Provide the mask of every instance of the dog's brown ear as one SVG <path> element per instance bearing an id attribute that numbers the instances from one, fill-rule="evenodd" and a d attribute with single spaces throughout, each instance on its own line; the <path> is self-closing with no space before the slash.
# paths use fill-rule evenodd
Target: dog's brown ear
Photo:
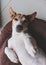
<path id="1" fill-rule="evenodd" d="M 13 19 L 16 14 L 16 11 L 15 13 L 11 7 L 9 9 L 11 19 Z"/>
<path id="2" fill-rule="evenodd" d="M 30 21 L 34 20 L 37 14 L 37 12 L 35 12 L 29 15 L 26 16 L 30 19 Z"/>

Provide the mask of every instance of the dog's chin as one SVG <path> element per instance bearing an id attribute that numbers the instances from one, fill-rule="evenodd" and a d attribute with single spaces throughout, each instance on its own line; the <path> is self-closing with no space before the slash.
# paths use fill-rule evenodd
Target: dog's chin
<path id="1" fill-rule="evenodd" d="M 20 33 L 24 30 L 17 30 L 17 33 Z"/>

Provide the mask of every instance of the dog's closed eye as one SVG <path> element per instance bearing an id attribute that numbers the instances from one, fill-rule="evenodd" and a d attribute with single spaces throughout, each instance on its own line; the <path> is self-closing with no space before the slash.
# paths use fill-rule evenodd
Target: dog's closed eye
<path id="1" fill-rule="evenodd" d="M 19 19 L 15 18 L 16 21 L 19 21 L 17 20 Z"/>

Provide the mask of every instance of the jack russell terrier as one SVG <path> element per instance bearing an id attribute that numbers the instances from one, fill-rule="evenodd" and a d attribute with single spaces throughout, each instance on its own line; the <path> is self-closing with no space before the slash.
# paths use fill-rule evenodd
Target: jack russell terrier
<path id="1" fill-rule="evenodd" d="M 28 24 L 29 26 L 31 20 L 31 23 L 34 19 L 37 13 L 35 12 L 30 15 L 26 15 L 18 14 L 15 12 L 14 12 L 12 8 L 10 8 L 10 12 L 12 21 L 12 36 L 8 41 L 8 47 L 5 48 L 5 53 L 10 60 L 10 61 L 14 63 L 18 63 L 19 60 L 21 64 L 24 65 L 46 65 L 46 57 L 44 53 L 43 54 L 42 50 L 37 47 L 35 39 L 31 36 L 29 36 L 28 32 L 27 34 Z M 33 42 L 34 42 L 34 43 L 33 44 Z"/>

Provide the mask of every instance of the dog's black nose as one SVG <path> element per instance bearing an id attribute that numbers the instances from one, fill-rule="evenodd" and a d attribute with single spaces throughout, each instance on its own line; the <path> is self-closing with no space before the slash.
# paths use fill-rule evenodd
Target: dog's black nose
<path id="1" fill-rule="evenodd" d="M 21 32 L 23 29 L 22 25 L 18 25 L 17 28 L 17 32 Z"/>

